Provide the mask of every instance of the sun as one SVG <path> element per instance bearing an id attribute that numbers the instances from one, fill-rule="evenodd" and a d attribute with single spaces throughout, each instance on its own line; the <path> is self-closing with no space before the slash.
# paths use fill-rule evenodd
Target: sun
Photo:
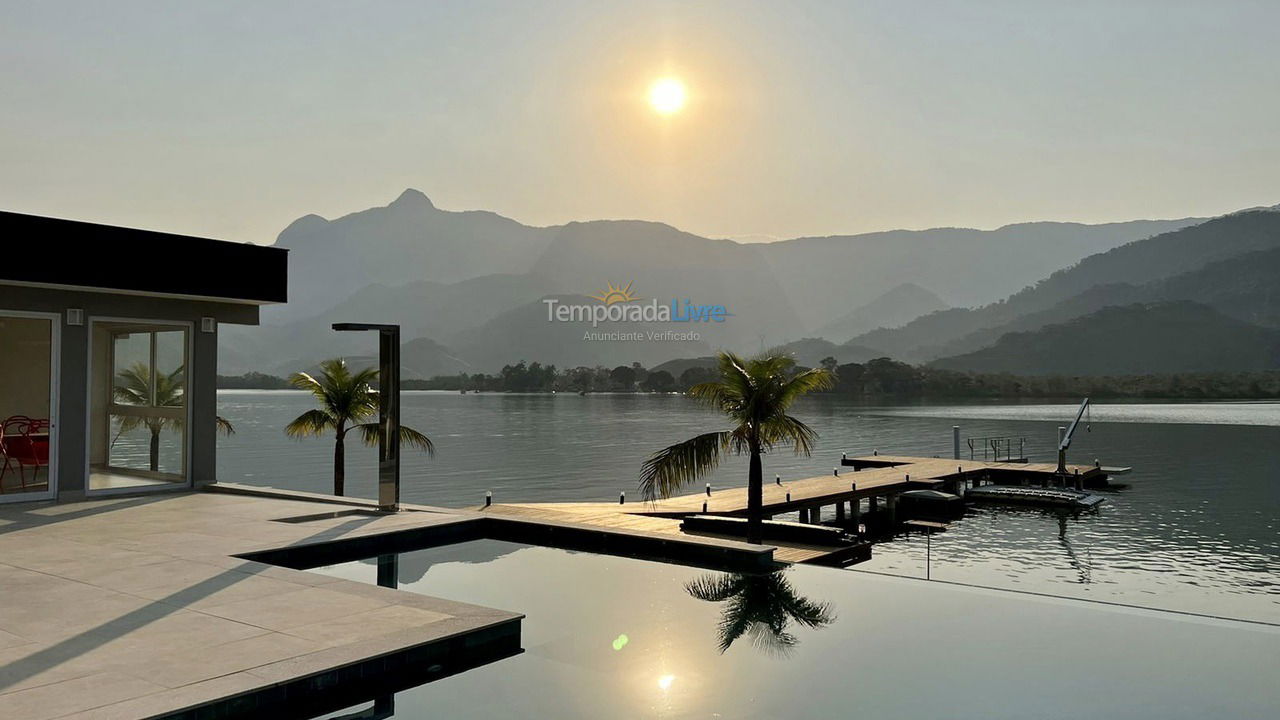
<path id="1" fill-rule="evenodd" d="M 649 88 L 649 102 L 652 108 L 657 112 L 664 115 L 670 115 L 678 112 L 685 106 L 687 95 L 684 83 L 678 79 L 669 77 L 657 80 Z"/>

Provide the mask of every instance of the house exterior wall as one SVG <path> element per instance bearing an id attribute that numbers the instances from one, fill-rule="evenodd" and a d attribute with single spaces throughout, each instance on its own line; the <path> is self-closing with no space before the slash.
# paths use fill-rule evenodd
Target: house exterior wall
<path id="1" fill-rule="evenodd" d="M 216 409 L 217 333 L 201 332 L 201 318 L 212 317 L 219 323 L 258 325 L 259 306 L 251 304 L 45 288 L 0 284 L 0 310 L 58 313 L 61 317 L 58 407 L 55 447 L 57 458 L 57 500 L 62 501 L 83 498 L 86 492 L 88 447 L 90 338 L 91 322 L 94 318 L 122 318 L 162 321 L 177 321 L 191 324 L 191 351 L 187 387 L 191 415 L 188 472 L 194 485 L 212 483 L 216 478 Z M 67 325 L 66 310 L 83 309 L 83 325 Z"/>

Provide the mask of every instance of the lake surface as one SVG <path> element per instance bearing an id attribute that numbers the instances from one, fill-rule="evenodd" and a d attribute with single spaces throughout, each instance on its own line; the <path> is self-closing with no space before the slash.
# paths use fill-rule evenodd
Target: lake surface
<path id="1" fill-rule="evenodd" d="M 981 506 L 931 540 L 932 579 L 1272 622 L 1280 621 L 1280 403 L 1121 403 L 1095 406 L 1090 430 L 1078 430 L 1067 460 L 1134 467 L 1097 511 L 1075 514 Z M 530 395 L 405 392 L 402 422 L 431 436 L 439 450 L 434 460 L 412 450 L 404 454 L 402 499 L 408 502 L 457 507 L 481 505 L 486 490 L 493 490 L 496 502 L 616 500 L 621 490 L 635 499 L 639 464 L 655 449 L 721 426 L 721 419 L 682 396 L 577 394 Z M 794 411 L 822 435 L 812 458 L 781 452 L 765 457 L 766 477 L 800 478 L 830 473 L 843 452 L 951 456 L 951 425 L 960 425 L 962 437 L 1023 436 L 1032 461 L 1054 461 L 1057 428 L 1074 417 L 1074 405 L 1046 403 L 873 406 L 830 397 L 806 398 Z M 332 437 L 296 440 L 284 436 L 283 425 L 311 406 L 311 396 L 295 391 L 219 391 L 219 412 L 236 426 L 236 435 L 219 439 L 219 480 L 328 493 L 332 485 Z M 923 577 L 926 539 L 917 535 L 876 544 L 872 559 L 854 570 Z M 353 496 L 376 496 L 374 450 L 348 443 L 346 492 Z M 732 458 L 707 479 L 717 486 L 745 485 L 746 459 Z"/>

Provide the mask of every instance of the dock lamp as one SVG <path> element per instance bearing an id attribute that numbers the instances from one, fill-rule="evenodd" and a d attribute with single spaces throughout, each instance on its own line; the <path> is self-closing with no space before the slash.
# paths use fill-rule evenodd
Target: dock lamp
<path id="1" fill-rule="evenodd" d="M 334 323 L 331 328 L 336 331 L 375 331 L 379 333 L 379 361 L 378 504 L 381 511 L 398 512 L 400 483 L 400 444 L 399 440 L 400 414 L 400 326 L 391 324 L 347 323 Z"/>

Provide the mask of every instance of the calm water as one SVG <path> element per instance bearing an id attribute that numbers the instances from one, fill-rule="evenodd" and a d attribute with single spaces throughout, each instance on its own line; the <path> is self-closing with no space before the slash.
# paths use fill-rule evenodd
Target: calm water
<path id="1" fill-rule="evenodd" d="M 1095 407 L 1091 432 L 1078 431 L 1068 460 L 1134 467 L 1133 472 L 1114 479 L 1127 484 L 1096 511 L 1073 516 L 1028 509 L 979 508 L 932 539 L 932 578 L 1280 623 L 1280 403 L 1207 403 L 1203 404 L 1115 404 Z M 477 506 L 490 489 L 498 502 L 614 500 L 621 489 L 634 499 L 638 465 L 655 449 L 718 426 L 719 418 L 680 396 L 618 395 L 524 395 L 411 392 L 403 395 L 403 422 L 432 436 L 439 450 L 435 459 L 408 452 L 402 472 L 404 501 L 447 506 Z M 1032 461 L 1052 461 L 1057 429 L 1074 415 L 1074 406 L 1037 404 L 871 407 L 833 398 L 809 398 L 795 411 L 822 434 L 812 459 L 780 453 L 765 458 L 766 473 L 794 479 L 829 473 L 843 451 L 950 456 L 952 424 L 961 425 L 963 437 L 1025 436 Z M 317 492 L 331 490 L 332 438 L 295 441 L 284 436 L 282 426 L 310 406 L 311 397 L 292 391 L 220 391 L 220 413 L 236 425 L 237 435 L 219 441 L 219 479 Z M 856 568 L 913 577 L 924 575 L 925 540 L 917 535 L 876 545 L 873 560 Z M 373 449 L 348 447 L 348 494 L 375 497 Z M 709 479 L 717 487 L 744 483 L 746 460 L 732 459 Z"/>
<path id="2" fill-rule="evenodd" d="M 736 576 L 659 563 L 489 541 L 405 553 L 399 557 L 400 589 L 522 612 L 522 654 L 394 695 L 396 718 L 958 718 L 1272 718 L 1280 706 L 1280 691 L 1272 677 L 1280 654 L 1280 629 L 969 588 L 802 565 L 772 576 Z M 359 561 L 316 571 L 374 584 L 376 565 Z M 782 617 L 772 630 L 753 621 Z M 701 596 L 690 593 L 689 583 L 700 583 Z"/>

